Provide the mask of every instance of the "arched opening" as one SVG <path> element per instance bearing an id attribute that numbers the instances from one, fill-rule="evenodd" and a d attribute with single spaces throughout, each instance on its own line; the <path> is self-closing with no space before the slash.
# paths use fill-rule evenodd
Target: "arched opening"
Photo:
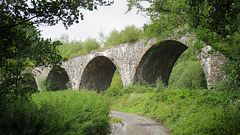
<path id="1" fill-rule="evenodd" d="M 38 87 L 33 74 L 29 73 L 27 73 L 23 75 L 29 79 L 27 79 L 28 81 L 27 80 L 26 85 L 36 90 L 38 89 Z"/>
<path id="2" fill-rule="evenodd" d="M 201 64 L 199 60 L 196 55 L 196 52 L 190 49 L 185 50 L 178 59 L 173 68 L 169 78 L 168 88 L 175 89 L 207 89 L 207 83 L 205 73 Z"/>
<path id="3" fill-rule="evenodd" d="M 112 81 L 111 82 L 110 87 L 115 88 L 121 89 L 124 88 L 121 76 L 119 71 L 117 70 L 119 69 L 116 69 L 113 75 Z"/>
<path id="4" fill-rule="evenodd" d="M 155 84 L 156 81 L 159 76 L 165 85 L 168 85 L 168 82 L 170 74 L 175 63 L 179 57 L 188 47 L 180 42 L 171 40 L 167 40 L 167 41 L 160 42 L 150 48 L 144 55 L 139 63 L 139 64 L 136 70 L 133 83 L 135 83 L 143 81 L 147 82 L 150 84 Z"/>
<path id="5" fill-rule="evenodd" d="M 66 69 L 64 69 L 60 67 L 53 67 L 53 68 L 48 75 L 48 76 L 46 80 L 46 81 L 49 85 L 48 88 L 49 86 L 52 91 L 60 90 L 63 90 L 68 88 L 68 86 L 67 86 L 70 81 L 68 76 L 65 70 Z"/>
<path id="6" fill-rule="evenodd" d="M 84 72 L 83 72 L 80 84 L 80 88 L 86 88 L 90 90 L 94 90 L 98 92 L 99 93 L 105 90 L 110 86 L 112 79 L 114 73 L 116 69 L 116 67 L 112 61 L 108 58 L 103 56 L 98 56 L 90 61 L 84 70 Z"/>

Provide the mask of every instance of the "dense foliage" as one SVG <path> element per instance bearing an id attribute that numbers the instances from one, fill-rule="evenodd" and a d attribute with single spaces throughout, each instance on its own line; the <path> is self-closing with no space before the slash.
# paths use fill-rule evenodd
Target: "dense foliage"
<path id="1" fill-rule="evenodd" d="M 36 109 L 30 101 L 31 97 L 31 94 L 37 91 L 36 87 L 29 85 L 33 78 L 32 72 L 32 68 L 37 66 L 50 64 L 57 65 L 63 60 L 56 47 L 62 44 L 58 41 L 53 42 L 49 39 L 44 39 L 40 37 L 40 33 L 36 27 L 41 24 L 54 25 L 60 22 L 67 28 L 74 23 L 78 23 L 79 19 L 83 19 L 82 10 L 93 10 L 97 9 L 97 6 L 102 6 L 111 4 L 113 2 L 101 0 L 85 0 L 81 1 L 77 0 L 67 1 L 59 1 L 33 0 L 29 1 L 25 0 L 2 0 L 0 3 L 0 108 L 1 134 L 31 134 L 24 130 L 28 125 L 30 129 L 33 120 L 38 116 L 31 113 L 37 113 Z M 37 134 L 38 126 L 42 125 L 36 125 L 36 130 L 30 133 Z M 16 130 L 12 129 L 16 126 Z"/>
<path id="2" fill-rule="evenodd" d="M 0 56 L 1 54 L 0 65 L 0 95 L 1 101 L 11 95 L 13 98 L 24 97 L 25 99 L 25 94 L 31 91 L 32 92 L 34 91 L 33 88 L 26 85 L 30 80 L 29 74 L 31 71 L 28 72 L 27 70 L 32 68 L 35 66 L 43 65 L 49 63 L 57 64 L 61 60 L 62 60 L 61 56 L 57 53 L 56 46 L 60 45 L 59 41 L 52 42 L 49 40 L 44 40 L 39 37 L 39 33 L 34 26 L 24 25 L 16 26 L 8 30 L 10 31 L 1 32 L 0 47 Z"/>
<path id="3" fill-rule="evenodd" d="M 71 40 L 68 35 L 63 35 L 57 40 L 61 41 L 62 45 L 57 47 L 58 50 L 62 57 L 67 58 L 72 57 L 76 54 L 83 54 L 83 42 L 78 40 Z"/>
<path id="4" fill-rule="evenodd" d="M 112 109 L 128 112 L 135 113 L 156 119 L 158 121 L 163 122 L 172 134 L 180 135 L 178 134 L 214 134 L 218 135 L 227 134 L 239 134 L 240 132 L 239 124 L 240 120 L 239 111 L 240 106 L 239 101 L 240 98 L 238 94 L 230 94 L 226 92 L 217 92 L 206 90 L 181 90 L 163 89 L 159 92 L 157 88 L 153 88 L 148 86 L 142 86 L 138 85 L 138 86 L 129 87 L 125 89 L 108 89 L 107 94 L 112 98 L 113 104 Z"/>
<path id="5" fill-rule="evenodd" d="M 88 52 L 100 49 L 104 47 L 108 47 L 121 44 L 123 43 L 130 42 L 130 43 L 135 41 L 139 39 L 140 38 L 144 37 L 144 34 L 142 30 L 133 25 L 129 25 L 131 26 L 126 26 L 123 30 L 119 31 L 118 31 L 115 29 L 114 29 L 110 32 L 108 36 L 105 36 L 101 31 L 99 35 L 99 40 L 95 39 L 97 38 L 88 37 L 85 41 L 77 40 L 71 40 L 68 35 L 62 35 L 59 39 L 63 45 L 57 47 L 62 57 L 69 58 L 83 54 L 88 53 Z"/>
<path id="6" fill-rule="evenodd" d="M 107 134 L 109 131 L 109 117 L 110 107 L 109 100 L 106 96 L 100 95 L 95 92 L 78 91 L 68 90 L 67 91 L 49 92 L 42 92 L 37 94 L 33 94 L 33 101 L 29 102 L 25 102 L 22 100 L 18 100 L 11 103 L 7 104 L 6 111 L 1 112 L 1 116 L 6 116 L 2 118 L 0 122 L 0 134 L 11 134 L 15 135 L 24 134 L 32 134 L 36 135 L 47 134 L 78 134 L 85 135 L 96 134 L 94 135 Z"/>
<path id="7" fill-rule="evenodd" d="M 110 32 L 109 36 L 106 37 L 106 42 L 104 44 L 105 47 L 107 47 L 121 44 L 122 43 L 130 42 L 130 43 L 135 41 L 142 37 L 143 33 L 142 33 L 141 29 L 138 28 L 134 25 L 129 25 L 131 26 L 127 26 L 122 30 L 120 32 L 115 29 L 114 29 Z"/>
<path id="8" fill-rule="evenodd" d="M 0 2 L 0 13 L 1 17 L 0 22 L 0 72 L 1 70 L 0 79 L 0 90 L 1 88 L 0 95 L 1 101 L 4 100 L 6 94 L 10 94 L 15 97 L 22 97 L 31 90 L 23 85 L 29 80 L 23 72 L 33 67 L 50 63 L 55 64 L 59 63 L 62 59 L 57 50 L 56 51 L 56 46 L 62 45 L 59 41 L 51 42 L 51 39 L 46 39 L 40 38 L 40 33 L 35 26 L 44 23 L 50 25 L 54 25 L 61 21 L 66 28 L 74 23 L 79 21 L 79 17 L 83 20 L 83 16 L 80 10 L 80 8 L 88 10 L 92 10 L 97 9 L 97 6 L 109 5 L 112 2 L 100 0 L 80 1 L 38 1 L 34 0 L 30 1 L 20 0 L 18 1 L 4 0 Z"/>
<path id="9" fill-rule="evenodd" d="M 225 80 L 225 90 L 232 91 L 237 91 L 240 86 L 239 80 L 240 55 L 239 51 L 240 49 L 240 42 L 239 38 L 240 22 L 240 4 L 238 0 L 223 0 L 219 1 L 213 0 L 178 0 L 174 1 L 170 0 L 128 0 L 129 11 L 135 6 L 141 11 L 147 14 L 151 19 L 152 23 L 145 25 L 145 29 L 150 37 L 158 37 L 162 39 L 169 37 L 178 37 L 186 34 L 187 33 L 192 35 L 196 37 L 195 39 L 194 46 L 199 49 L 205 44 L 212 46 L 215 50 L 220 52 L 228 58 L 228 62 L 225 68 L 226 77 Z M 140 4 L 144 1 L 149 3 L 151 5 L 149 7 L 145 8 Z"/>
<path id="10" fill-rule="evenodd" d="M 193 50 L 189 49 L 182 54 L 175 64 L 170 75 L 169 81 L 168 88 L 175 89 L 207 89 L 207 84 L 205 74 L 203 70 L 202 66 L 196 56 L 196 54 Z"/>

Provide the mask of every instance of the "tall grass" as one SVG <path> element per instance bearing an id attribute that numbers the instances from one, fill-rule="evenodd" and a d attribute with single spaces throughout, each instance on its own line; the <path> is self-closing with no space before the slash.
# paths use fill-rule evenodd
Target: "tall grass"
<path id="1" fill-rule="evenodd" d="M 98 135 L 107 134 L 109 131 L 109 115 L 110 109 L 109 98 L 105 96 L 92 92 L 80 91 L 66 90 L 68 91 L 42 92 L 36 94 L 32 94 L 32 101 L 20 100 L 12 102 L 10 100 L 6 107 L 5 105 L 5 110 L 0 112 L 0 134 L 3 135 L 44 135 Z"/>
<path id="2" fill-rule="evenodd" d="M 155 92 L 154 88 L 150 88 L 149 91 L 141 92 L 142 91 L 142 87 L 139 87 L 141 90 L 137 90 L 135 93 L 132 89 L 128 88 L 127 89 L 132 91 L 122 95 L 112 97 L 113 101 L 112 109 L 128 112 L 136 113 L 142 115 L 156 119 L 158 121 L 165 123 L 167 128 L 171 131 L 172 134 L 181 135 L 192 134 L 196 134 L 200 135 L 205 134 L 223 135 L 234 134 L 240 134 L 240 96 L 235 94 L 231 94 L 224 92 L 218 92 L 206 90 L 180 90 L 164 89 L 159 92 Z M 110 88 L 107 92 L 113 95 Z M 126 89 L 121 91 L 127 91 Z M 135 90 L 137 87 L 135 85 Z"/>
<path id="3" fill-rule="evenodd" d="M 41 108 L 47 112 L 47 118 L 43 118 L 47 121 L 45 125 L 48 129 L 48 134 L 54 134 L 58 132 L 66 134 L 104 134 L 108 133 L 109 125 L 109 118 L 110 106 L 109 101 L 107 97 L 102 95 L 99 95 L 95 92 L 77 91 L 70 90 L 66 91 L 48 92 L 44 92 L 37 94 L 33 95 L 33 101 L 37 104 L 39 108 Z M 47 107 L 51 105 L 51 108 Z"/>

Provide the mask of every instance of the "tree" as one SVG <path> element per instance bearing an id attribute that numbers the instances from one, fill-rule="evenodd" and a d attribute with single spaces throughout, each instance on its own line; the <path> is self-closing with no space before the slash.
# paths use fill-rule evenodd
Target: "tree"
<path id="1" fill-rule="evenodd" d="M 40 37 L 40 32 L 38 31 L 36 26 L 44 23 L 50 25 L 54 25 L 60 22 L 67 28 L 74 23 L 78 23 L 79 19 L 83 19 L 83 15 L 80 10 L 93 10 L 97 9 L 97 6 L 102 6 L 109 5 L 113 2 L 102 0 L 83 0 L 61 1 L 33 0 L 29 1 L 23 0 L 14 1 L 10 0 L 2 0 L 0 3 L 0 72 L 0 95 L 1 106 L 4 99 L 13 97 L 17 99 L 19 98 L 26 97 L 31 90 L 24 85 L 28 80 L 24 72 L 34 67 L 50 63 L 56 65 L 63 59 L 58 53 L 56 47 L 62 44 L 58 41 L 53 42 L 49 39 L 44 40 L 44 39 Z"/>
<path id="2" fill-rule="evenodd" d="M 240 38 L 239 40 L 240 32 L 240 2 L 237 0 L 223 0 L 219 1 L 213 0 L 153 0 L 128 0 L 129 11 L 134 7 L 136 7 L 141 11 L 145 13 L 150 16 L 152 23 L 148 25 L 145 25 L 145 29 L 150 37 L 160 37 L 162 38 L 170 36 L 180 36 L 186 33 L 191 33 L 195 35 L 199 42 L 195 42 L 194 46 L 198 47 L 202 47 L 203 43 L 207 44 L 211 46 L 217 51 L 221 52 L 223 54 L 229 59 L 227 68 L 225 70 L 227 77 L 230 81 L 228 82 L 237 82 L 233 84 L 231 83 L 232 90 L 234 89 L 236 90 L 240 88 L 240 75 L 239 77 L 240 71 Z M 140 3 L 144 1 L 147 2 L 151 5 L 145 9 Z"/>
<path id="3" fill-rule="evenodd" d="M 88 53 L 88 52 L 99 49 L 100 47 L 99 41 L 98 43 L 97 40 L 93 38 L 89 38 L 91 37 L 87 38 L 85 42 L 83 43 L 83 47 L 84 51 Z"/>
<path id="4" fill-rule="evenodd" d="M 68 58 L 84 53 L 83 50 L 83 42 L 80 40 L 71 40 L 68 35 L 63 34 L 59 39 L 63 45 L 57 47 L 58 50 L 62 57 L 67 58 Z"/>
<path id="5" fill-rule="evenodd" d="M 121 41 L 122 43 L 129 42 L 133 42 L 139 39 L 141 30 L 134 25 L 129 25 L 131 26 L 126 26 L 125 29 L 120 32 L 121 37 Z"/>
<path id="6" fill-rule="evenodd" d="M 1 23 L 0 28 L 3 29 L 8 29 L 25 23 L 30 21 L 32 25 L 33 24 L 36 24 L 45 23 L 49 25 L 54 25 L 58 23 L 58 22 L 62 22 L 66 28 L 70 26 L 75 22 L 78 23 L 80 18 L 81 19 L 83 20 L 83 16 L 84 17 L 80 10 L 90 10 L 88 11 L 96 10 L 98 5 L 99 6 L 110 5 L 112 2 L 104 0 L 83 0 L 61 1 L 55 0 L 57 1 L 52 1 L 43 0 L 41 1 L 37 0 L 33 0 L 29 1 L 23 0 L 14 1 L 8 0 L 3 0 L 0 4 L 1 9 L 0 7 Z"/>
<path id="7" fill-rule="evenodd" d="M 36 26 L 43 24 L 54 25 L 60 22 L 67 28 L 75 22 L 78 23 L 79 19 L 83 19 L 83 15 L 80 10 L 92 10 L 97 9 L 97 6 L 102 6 L 111 4 L 111 2 L 103 0 L 60 0 L 62 1 L 54 0 L 1 0 L 0 3 L 0 113 L 0 134 L 4 134 L 6 132 L 9 134 L 38 134 L 41 132 L 41 128 L 44 123 L 38 119 L 39 117 L 34 112 L 40 111 L 34 103 L 30 102 L 31 94 L 38 90 L 29 84 L 33 76 L 32 69 L 36 66 L 52 64 L 58 66 L 63 59 L 56 48 L 57 46 L 61 45 L 60 41 L 52 41 L 49 39 L 44 39 L 40 37 L 40 32 Z M 25 126 L 26 127 L 29 131 L 25 130 Z"/>
<path id="8" fill-rule="evenodd" d="M 102 48 L 104 45 L 105 39 L 106 41 L 105 36 L 103 31 L 102 29 L 99 33 L 99 41 Z"/>
<path id="9" fill-rule="evenodd" d="M 105 48 L 107 46 L 111 46 L 118 45 L 122 43 L 131 42 L 133 42 L 139 39 L 142 33 L 141 29 L 138 28 L 134 25 L 130 25 L 128 26 L 127 26 L 122 30 L 119 32 L 115 29 L 112 30 L 107 38 L 105 44 L 104 43 Z"/>
<path id="10" fill-rule="evenodd" d="M 121 43 L 120 38 L 121 40 L 119 32 L 114 28 L 110 33 L 108 38 L 107 36 L 107 39 L 104 45 L 106 47 L 120 44 Z"/>

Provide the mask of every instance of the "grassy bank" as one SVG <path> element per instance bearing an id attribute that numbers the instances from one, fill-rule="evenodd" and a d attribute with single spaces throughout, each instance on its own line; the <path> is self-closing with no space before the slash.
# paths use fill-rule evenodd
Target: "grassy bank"
<path id="1" fill-rule="evenodd" d="M 222 92 L 217 92 L 206 90 L 179 90 L 163 89 L 159 91 L 155 88 L 148 88 L 145 86 L 136 86 L 125 89 L 109 89 L 106 93 L 112 97 L 113 103 L 112 109 L 128 112 L 135 113 L 156 119 L 158 121 L 165 123 L 167 128 L 171 131 L 172 134 L 180 135 L 181 134 L 222 134 L 240 134 L 240 99 L 239 95 L 226 93 Z M 124 93 L 120 92 L 124 90 Z"/>
<path id="2" fill-rule="evenodd" d="M 45 134 L 52 135 L 94 135 L 107 134 L 109 131 L 109 115 L 110 109 L 109 98 L 105 96 L 93 92 L 79 91 L 67 90 L 65 91 L 45 92 L 41 92 L 37 94 L 32 94 L 32 100 L 28 101 L 24 100 L 20 100 L 8 103 L 6 107 L 5 111 L 1 112 L 0 130 L 0 134 L 23 135 L 28 135 L 32 134 L 37 135 L 41 135 Z"/>

